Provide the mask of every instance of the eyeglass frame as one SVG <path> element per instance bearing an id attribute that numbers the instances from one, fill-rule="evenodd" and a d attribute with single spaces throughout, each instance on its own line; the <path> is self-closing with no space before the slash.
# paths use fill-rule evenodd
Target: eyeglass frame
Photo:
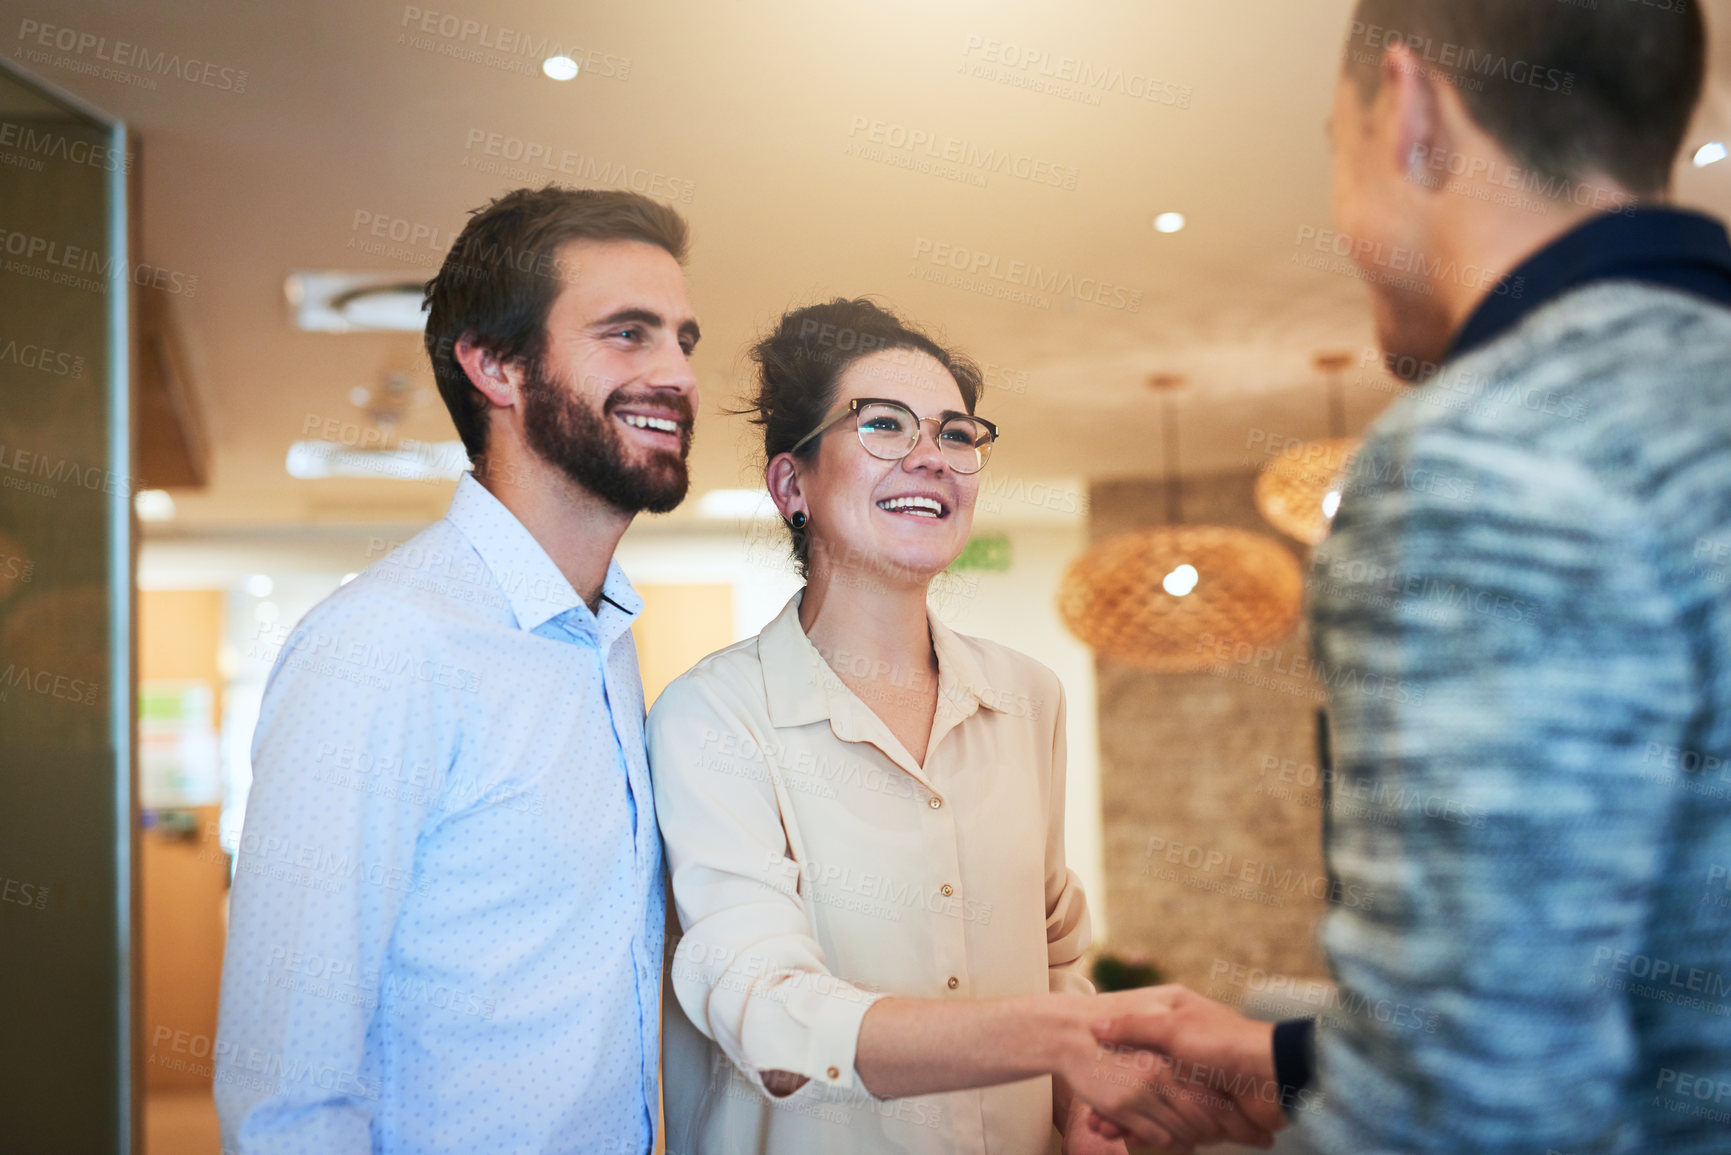
<path id="1" fill-rule="evenodd" d="M 824 422 L 809 433 L 786 452 L 796 454 L 805 446 L 850 416 L 857 416 L 863 407 L 876 404 L 890 406 L 907 413 L 921 431 L 927 422 L 937 422 L 940 435 L 945 422 L 955 418 L 966 418 L 984 425 L 989 435 L 979 468 L 972 471 L 958 470 L 944 457 L 946 466 L 965 476 L 971 476 L 983 471 L 989 462 L 990 450 L 1000 435 L 995 423 L 970 413 L 948 410 L 936 416 L 921 418 L 902 402 L 885 398 L 858 397 L 851 399 L 847 408 Z M 856 425 L 855 431 L 866 451 L 877 460 L 902 461 L 918 447 L 920 436 L 916 437 L 905 452 L 894 458 L 883 458 L 872 452 L 865 444 L 863 434 Z M 934 436 L 934 444 L 943 458 L 942 447 Z"/>

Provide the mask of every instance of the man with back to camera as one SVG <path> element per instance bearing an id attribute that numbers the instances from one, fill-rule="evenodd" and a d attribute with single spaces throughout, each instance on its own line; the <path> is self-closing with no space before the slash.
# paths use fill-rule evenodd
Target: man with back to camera
<path id="1" fill-rule="evenodd" d="M 438 385 L 472 461 L 444 518 L 323 601 L 284 643 L 265 693 L 253 751 L 254 775 L 237 866 L 222 992 L 215 1086 L 226 1152 L 247 1153 L 575 1151 L 640 1155 L 653 1149 L 658 1106 L 658 1020 L 665 896 L 643 737 L 644 702 L 629 627 L 643 605 L 611 555 L 637 511 L 667 512 L 683 499 L 698 390 L 689 361 L 698 337 L 683 278 L 687 226 L 674 210 L 636 194 L 551 188 L 510 192 L 473 216 L 428 288 L 426 343 Z"/>
<path id="2" fill-rule="evenodd" d="M 1698 5 L 1677 0 L 1570 5 L 1550 0 L 1359 0 L 1332 115 L 1335 234 L 1301 233 L 1301 244 L 1352 255 L 1371 290 L 1385 363 L 1417 386 L 1375 421 L 1356 460 L 1330 537 L 1314 559 L 1309 616 L 1318 659 L 1328 671 L 1332 795 L 1352 804 L 1325 810 L 1324 848 L 1332 876 L 1377 901 L 1329 911 L 1322 937 L 1344 1008 L 1320 1023 L 1256 1024 L 1180 987 L 1149 990 L 1146 1012 L 1100 1025 L 1102 1039 L 1163 1048 L 1220 1084 L 1278 1087 L 1314 1145 L 1327 1152 L 1723 1153 L 1731 1147 L 1731 781 L 1731 245 L 1719 221 L 1665 207 L 1672 170 L 1703 84 L 1705 31 Z M 1282 1095 L 1250 1092 L 1240 1104 L 1272 1127 Z"/>

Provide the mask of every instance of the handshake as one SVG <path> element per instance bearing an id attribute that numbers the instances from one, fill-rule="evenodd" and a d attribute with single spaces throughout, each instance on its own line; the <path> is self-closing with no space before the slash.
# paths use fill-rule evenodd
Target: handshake
<path id="1" fill-rule="evenodd" d="M 1119 1141 L 1130 1138 L 1175 1152 L 1228 1140 L 1261 1147 L 1272 1146 L 1274 1132 L 1284 1125 L 1281 1089 L 1274 1073 L 1272 1024 L 1248 1020 L 1227 1007 L 1177 984 L 1078 998 L 1072 1034 L 1077 1045 L 1066 1048 L 1055 1078 L 1071 1097 L 1063 1130 L 1065 1155 L 1103 1155 L 1124 1150 Z"/>

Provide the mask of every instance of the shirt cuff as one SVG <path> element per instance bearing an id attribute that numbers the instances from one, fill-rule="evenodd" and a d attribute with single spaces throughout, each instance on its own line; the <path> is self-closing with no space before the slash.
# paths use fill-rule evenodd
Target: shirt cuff
<path id="1" fill-rule="evenodd" d="M 823 993 L 809 1032 L 809 1056 L 807 1072 L 814 1082 L 846 1091 L 853 1090 L 857 1078 L 855 1070 L 858 1037 L 863 1016 L 878 999 L 885 997 L 884 993 L 867 991 L 837 980 L 832 990 Z"/>
<path id="2" fill-rule="evenodd" d="M 1295 1108 L 1300 1092 L 1308 1088 L 1314 1077 L 1315 1057 L 1315 1019 L 1304 1018 L 1280 1021 L 1274 1028 L 1272 1045 L 1275 1074 L 1280 1087 L 1282 1108 L 1290 1115 Z"/>

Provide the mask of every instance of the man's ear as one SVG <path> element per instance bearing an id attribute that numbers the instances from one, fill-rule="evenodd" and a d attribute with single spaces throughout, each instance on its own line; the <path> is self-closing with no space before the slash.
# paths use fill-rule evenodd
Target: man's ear
<path id="1" fill-rule="evenodd" d="M 766 483 L 771 499 L 784 520 L 789 520 L 796 511 L 809 513 L 802 492 L 795 458 L 789 453 L 782 453 L 771 459 L 766 470 Z"/>
<path id="2" fill-rule="evenodd" d="M 1446 155 L 1452 146 L 1442 113 L 1440 87 L 1447 86 L 1447 81 L 1436 78 L 1405 43 L 1392 46 L 1385 52 L 1382 61 L 1381 88 L 1378 98 L 1379 114 L 1393 117 L 1392 163 L 1412 183 L 1422 184 L 1431 158 L 1440 152 Z"/>
<path id="3" fill-rule="evenodd" d="M 477 344 L 466 334 L 455 343 L 453 354 L 471 382 L 493 405 L 503 408 L 516 407 L 520 402 L 524 376 L 521 364 L 517 362 L 504 362 L 491 350 Z"/>

